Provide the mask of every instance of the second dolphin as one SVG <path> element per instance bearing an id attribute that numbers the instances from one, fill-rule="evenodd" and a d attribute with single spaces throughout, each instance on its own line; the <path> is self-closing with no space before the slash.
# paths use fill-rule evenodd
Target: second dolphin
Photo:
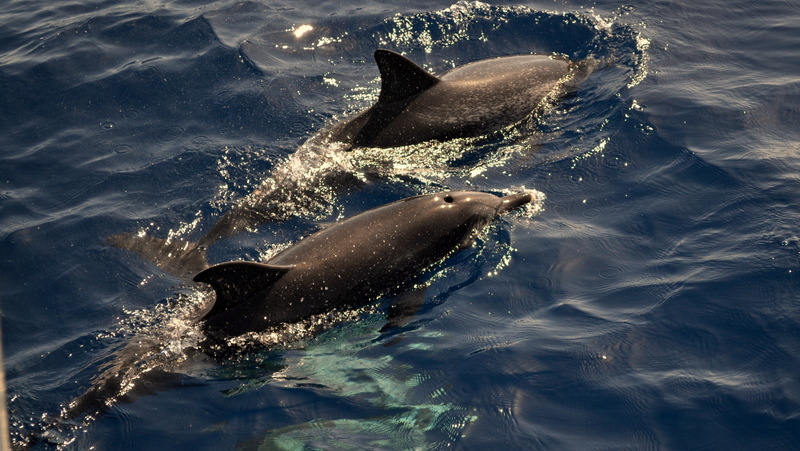
<path id="1" fill-rule="evenodd" d="M 480 192 L 447 192 L 411 197 L 364 212 L 313 234 L 264 263 L 244 262 L 228 262 L 213 266 L 199 273 L 193 280 L 210 284 L 216 293 L 216 302 L 203 318 L 205 331 L 215 335 L 234 336 L 253 331 L 260 331 L 282 323 L 294 323 L 310 316 L 339 308 L 356 308 L 374 300 L 379 296 L 398 292 L 409 285 L 425 270 L 451 253 L 470 245 L 475 235 L 495 217 L 531 202 L 531 194 L 525 193 L 502 197 Z"/>

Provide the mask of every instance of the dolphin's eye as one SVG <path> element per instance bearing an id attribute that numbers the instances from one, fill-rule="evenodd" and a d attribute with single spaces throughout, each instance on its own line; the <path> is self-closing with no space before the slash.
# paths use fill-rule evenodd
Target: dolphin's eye
<path id="1" fill-rule="evenodd" d="M 454 198 L 450 195 L 448 195 L 443 198 L 444 202 L 448 203 L 452 203 L 454 202 Z"/>

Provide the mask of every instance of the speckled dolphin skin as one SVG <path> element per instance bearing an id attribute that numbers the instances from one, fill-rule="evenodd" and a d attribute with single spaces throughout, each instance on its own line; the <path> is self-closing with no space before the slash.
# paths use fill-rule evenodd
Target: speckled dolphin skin
<path id="1" fill-rule="evenodd" d="M 425 270 L 451 253 L 470 245 L 476 233 L 497 216 L 531 202 L 531 194 L 525 193 L 502 197 L 480 192 L 448 192 L 406 198 L 359 214 L 313 234 L 264 263 L 244 262 L 228 262 L 213 266 L 196 275 L 193 281 L 211 284 L 216 293 L 216 302 L 203 318 L 205 331 L 214 335 L 234 336 L 284 323 L 294 323 L 310 316 L 342 307 L 356 308 L 374 300 L 379 296 L 399 292 Z"/>
<path id="2" fill-rule="evenodd" d="M 455 138 L 481 136 L 521 121 L 539 109 L 547 98 L 558 93 L 571 76 L 576 65 L 562 57 L 543 55 L 527 55 L 509 56 L 477 61 L 451 70 L 439 77 L 434 76 L 407 58 L 395 52 L 379 49 L 374 54 L 381 76 L 381 89 L 379 99 L 375 104 L 349 120 L 331 127 L 328 140 L 347 143 L 357 147 L 392 147 L 415 144 L 431 140 L 441 141 Z"/>

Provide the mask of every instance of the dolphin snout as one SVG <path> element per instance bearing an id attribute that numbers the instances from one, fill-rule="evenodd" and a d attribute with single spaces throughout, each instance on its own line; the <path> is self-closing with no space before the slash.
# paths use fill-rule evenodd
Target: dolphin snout
<path id="1" fill-rule="evenodd" d="M 532 195 L 529 193 L 521 193 L 503 197 L 497 211 L 498 214 L 504 213 L 510 211 L 517 209 L 526 204 L 532 202 Z"/>

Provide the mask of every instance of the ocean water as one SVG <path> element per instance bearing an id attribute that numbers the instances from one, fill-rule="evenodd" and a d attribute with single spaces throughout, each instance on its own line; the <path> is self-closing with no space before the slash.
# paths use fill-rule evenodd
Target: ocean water
<path id="1" fill-rule="evenodd" d="M 48 3 L 14 0 L 0 4 L 0 296 L 12 442 L 35 449 L 677 449 L 800 449 L 800 55 L 800 4 L 781 1 L 641 2 L 422 2 L 92 1 Z M 292 218 L 219 242 L 208 250 L 211 262 L 264 259 L 327 223 L 403 197 L 447 189 L 470 189 L 500 193 L 524 188 L 544 193 L 540 208 L 496 220 L 471 248 L 446 260 L 426 281 L 425 305 L 409 324 L 383 335 L 385 299 L 365 309 L 315 319 L 323 331 L 280 330 L 228 358 L 212 359 L 191 351 L 199 336 L 190 314 L 205 300 L 198 288 L 131 253 L 108 245 L 107 236 L 128 232 L 190 240 L 199 238 L 224 213 L 293 160 L 293 174 L 303 174 L 315 160 L 295 157 L 317 131 L 374 102 L 380 84 L 371 54 L 377 47 L 400 51 L 436 73 L 477 60 L 513 54 L 552 53 L 600 62 L 598 69 L 573 92 L 538 116 L 494 137 L 355 154 L 360 183 L 344 191 L 320 184 L 321 203 L 312 208 L 294 199 Z M 59 412 L 115 369 L 123 372 L 135 388 L 128 396 L 112 393 L 105 411 L 58 421 Z"/>

